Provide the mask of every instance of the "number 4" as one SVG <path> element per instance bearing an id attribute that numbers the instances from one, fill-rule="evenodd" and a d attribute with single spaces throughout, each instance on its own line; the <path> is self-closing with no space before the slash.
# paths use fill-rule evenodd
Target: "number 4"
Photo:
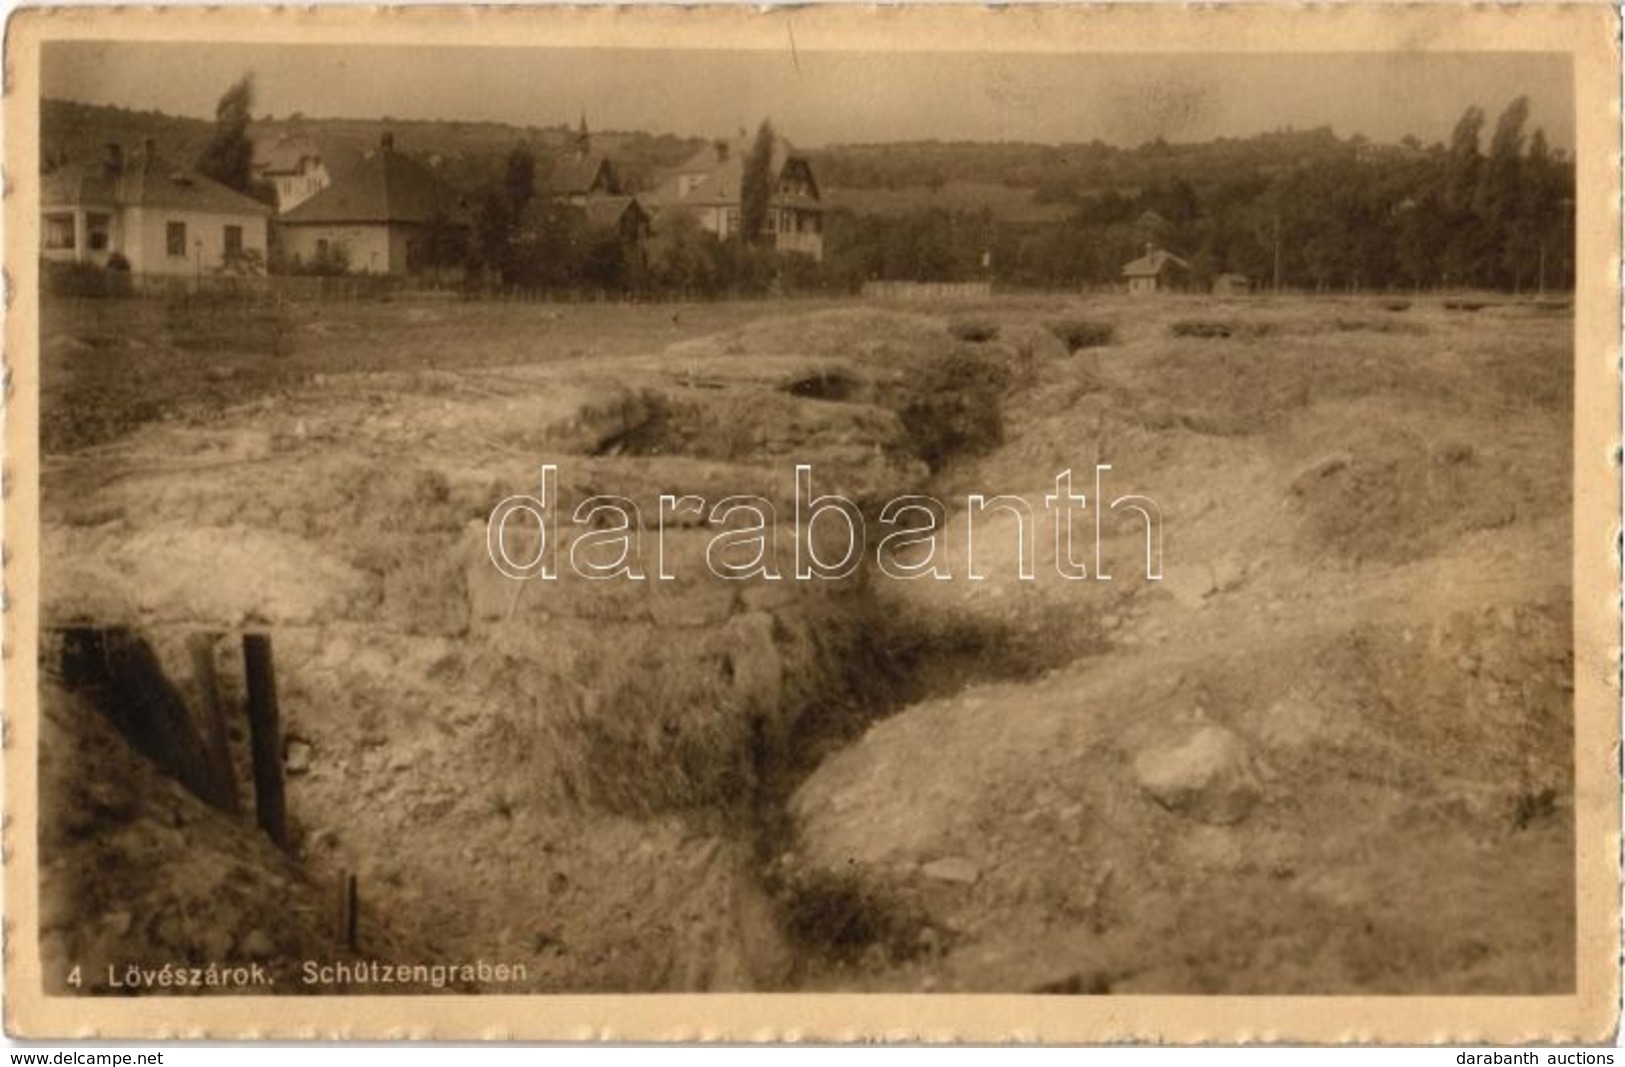
<path id="1" fill-rule="evenodd" d="M 71 986 L 78 988 L 82 985 L 81 968 L 79 965 L 75 965 L 71 970 L 67 978 L 67 983 Z"/>

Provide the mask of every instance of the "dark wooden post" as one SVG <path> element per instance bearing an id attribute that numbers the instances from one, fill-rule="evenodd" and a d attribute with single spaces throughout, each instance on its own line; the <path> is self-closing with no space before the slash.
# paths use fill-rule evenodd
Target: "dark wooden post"
<path id="1" fill-rule="evenodd" d="M 355 873 L 340 868 L 337 892 L 337 912 L 336 937 L 339 943 L 352 951 L 356 951 L 359 945 L 358 890 L 358 879 Z"/>
<path id="2" fill-rule="evenodd" d="M 345 942 L 350 951 L 357 951 L 359 944 L 359 906 L 358 879 L 356 874 L 351 873 L 346 877 L 345 892 Z"/>
<path id="3" fill-rule="evenodd" d="M 200 693 L 204 723 L 204 740 L 215 785 L 214 803 L 223 810 L 235 815 L 241 811 L 235 770 L 230 751 L 224 711 L 221 704 L 214 662 L 214 649 L 219 636 L 211 633 L 193 634 L 188 642 L 195 680 Z"/>
<path id="4" fill-rule="evenodd" d="M 245 634 L 243 640 L 257 817 L 258 824 L 279 847 L 287 848 L 289 844 L 286 823 L 281 736 L 270 637 L 265 634 Z"/>

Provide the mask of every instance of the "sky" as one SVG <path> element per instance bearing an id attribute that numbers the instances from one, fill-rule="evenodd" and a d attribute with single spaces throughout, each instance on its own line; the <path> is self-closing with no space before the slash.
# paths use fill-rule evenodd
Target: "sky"
<path id="1" fill-rule="evenodd" d="M 209 118 L 223 89 L 247 70 L 256 76 L 258 114 L 361 118 L 492 120 L 524 126 L 572 125 L 583 112 L 594 129 L 709 136 L 726 135 L 769 118 L 789 139 L 803 146 L 921 139 L 1139 144 L 1152 140 L 1197 141 L 1329 124 L 1337 134 L 1390 142 L 1412 134 L 1425 142 L 1444 141 L 1466 106 L 1477 104 L 1493 118 L 1517 94 L 1531 97 L 1530 128 L 1543 127 L 1554 146 L 1573 150 L 1573 85 L 1568 56 L 1542 53 L 1384 53 L 1157 55 L 725 51 L 394 46 L 59 42 L 45 46 L 43 95 Z"/>

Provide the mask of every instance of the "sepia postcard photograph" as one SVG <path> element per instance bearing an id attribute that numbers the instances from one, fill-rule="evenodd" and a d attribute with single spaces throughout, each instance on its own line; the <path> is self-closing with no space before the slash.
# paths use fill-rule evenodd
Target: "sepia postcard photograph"
<path id="1" fill-rule="evenodd" d="M 410 1037 L 1461 1042 L 1610 1041 L 1618 1018 L 1619 18 L 1611 6 L 1109 6 L 1102 8 L 20 9 L 6 35 L 6 1031 L 18 1036 Z"/>

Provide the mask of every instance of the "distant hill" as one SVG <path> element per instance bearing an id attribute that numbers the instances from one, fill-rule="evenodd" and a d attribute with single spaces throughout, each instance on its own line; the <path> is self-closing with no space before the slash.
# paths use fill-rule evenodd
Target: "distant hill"
<path id="1" fill-rule="evenodd" d="M 808 151 L 829 205 L 859 214 L 897 215 L 922 206 L 991 214 L 1003 223 L 1038 224 L 1061 221 L 1086 197 L 1109 190 L 1131 196 L 1144 187 L 1176 178 L 1198 188 L 1258 180 L 1312 165 L 1370 157 L 1437 157 L 1442 146 L 1373 145 L 1357 137 L 1339 138 L 1328 128 L 1283 131 L 1191 144 L 1149 143 L 1128 149 L 1097 142 L 1064 145 L 925 141 L 829 146 Z M 255 122 L 252 133 L 268 140 L 287 134 L 307 135 L 323 147 L 331 171 L 340 176 L 391 131 L 398 149 L 426 159 L 450 183 L 472 190 L 500 171 L 502 157 L 517 143 L 526 143 L 537 157 L 539 178 L 575 133 L 569 126 L 527 127 L 480 121 L 314 118 L 297 115 Z M 110 141 L 132 148 L 151 137 L 162 154 L 180 160 L 196 160 L 213 126 L 205 120 L 61 100 L 42 101 L 42 146 L 48 161 L 61 152 L 76 160 L 98 159 Z M 593 131 L 593 146 L 613 158 L 625 181 L 635 189 L 648 189 L 656 172 L 684 161 L 706 142 L 706 138 L 619 131 Z"/>
<path id="2" fill-rule="evenodd" d="M 140 111 L 48 99 L 41 101 L 41 159 L 47 162 L 63 158 L 82 163 L 102 159 L 108 144 L 117 143 L 127 151 L 138 147 L 147 139 L 153 140 L 160 154 L 173 160 L 190 162 L 196 159 L 209 138 L 211 124 L 202 120 L 168 115 L 157 111 Z"/>
<path id="3" fill-rule="evenodd" d="M 1108 189 L 1128 194 L 1143 186 L 1176 178 L 1200 186 L 1246 180 L 1318 164 L 1380 154 L 1421 156 L 1443 150 L 1419 145 L 1373 146 L 1360 137 L 1338 138 L 1328 127 L 1310 130 L 1289 130 L 1188 144 L 1153 141 L 1130 149 L 1098 142 L 1056 145 L 1011 142 L 1007 143 L 927 141 L 830 146 L 811 152 L 818 177 L 825 188 L 895 190 L 909 192 L 951 186 L 999 186 L 1030 191 L 1038 203 L 1072 202 Z"/>
<path id="4" fill-rule="evenodd" d="M 1070 204 L 1038 202 L 1034 189 L 1000 183 L 952 180 L 937 186 L 913 185 L 894 188 L 828 187 L 823 190 L 826 206 L 859 214 L 898 215 L 921 209 L 938 209 L 951 212 L 988 213 L 998 222 L 1015 225 L 1042 225 L 1063 222 L 1074 209 Z"/>
<path id="5" fill-rule="evenodd" d="M 516 144 L 526 143 L 537 157 L 541 171 L 575 133 L 568 127 L 519 127 L 502 123 L 428 120 L 313 118 L 297 115 L 254 122 L 251 134 L 271 141 L 289 133 L 309 136 L 323 147 L 330 169 L 338 175 L 350 168 L 390 130 L 398 149 L 428 160 L 450 183 L 471 187 L 482 183 Z M 42 101 L 41 126 L 42 158 L 87 161 L 101 158 L 107 144 L 116 142 L 131 150 L 150 137 L 161 154 L 178 160 L 195 161 L 213 131 L 211 121 L 70 101 L 49 99 Z M 593 146 L 614 158 L 625 179 L 642 186 L 655 170 L 681 162 L 704 144 L 704 139 L 619 131 L 592 132 Z"/>

